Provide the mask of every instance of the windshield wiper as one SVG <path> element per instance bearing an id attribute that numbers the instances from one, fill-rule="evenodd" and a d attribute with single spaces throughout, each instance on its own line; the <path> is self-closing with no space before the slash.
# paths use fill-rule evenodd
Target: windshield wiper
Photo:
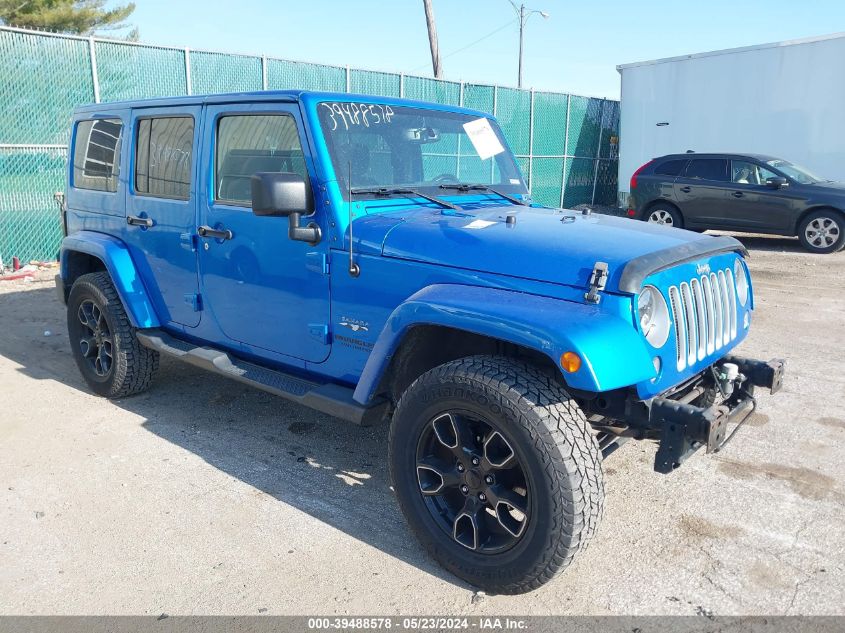
<path id="1" fill-rule="evenodd" d="M 428 195 L 413 189 L 405 188 L 355 188 L 350 190 L 351 195 L 371 195 L 380 196 L 403 195 L 410 195 L 422 198 L 439 205 L 444 208 L 447 208 L 458 211 L 463 211 L 460 207 L 437 197 Z"/>
<path id="2" fill-rule="evenodd" d="M 523 206 L 529 206 L 529 201 L 517 198 L 508 194 L 506 194 L 492 187 L 482 184 L 465 184 L 442 184 L 438 187 L 442 189 L 453 189 L 461 192 L 476 191 L 487 191 L 497 195 L 515 204 Z"/>

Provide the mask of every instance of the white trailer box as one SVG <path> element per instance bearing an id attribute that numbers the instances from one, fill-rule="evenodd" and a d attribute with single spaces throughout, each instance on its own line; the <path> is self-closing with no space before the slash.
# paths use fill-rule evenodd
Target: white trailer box
<path id="1" fill-rule="evenodd" d="M 657 156 L 691 150 L 698 152 L 738 152 L 768 154 L 794 162 L 825 178 L 845 181 L 845 33 L 815 38 L 767 44 L 622 65 L 616 67 L 621 75 L 621 103 L 619 181 L 619 205 L 626 205 L 631 174 L 642 164 Z"/>

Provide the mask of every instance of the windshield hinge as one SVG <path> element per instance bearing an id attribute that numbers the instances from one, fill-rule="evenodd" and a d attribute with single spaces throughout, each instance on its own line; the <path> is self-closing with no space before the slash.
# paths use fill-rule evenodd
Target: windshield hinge
<path id="1" fill-rule="evenodd" d="M 601 301 L 600 291 L 604 290 L 606 286 L 608 275 L 608 264 L 605 262 L 596 262 L 592 271 L 589 283 L 589 291 L 583 296 L 588 303 L 597 304 Z"/>

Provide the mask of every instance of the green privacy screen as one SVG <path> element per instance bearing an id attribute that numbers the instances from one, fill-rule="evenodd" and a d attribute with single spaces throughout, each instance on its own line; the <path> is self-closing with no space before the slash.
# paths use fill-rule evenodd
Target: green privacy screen
<path id="1" fill-rule="evenodd" d="M 50 259 L 56 259 L 62 235 L 58 208 L 53 199 L 54 192 L 64 189 L 67 149 L 13 149 L 0 147 L 0 256 L 8 263 L 12 256 L 18 256 L 22 261 Z"/>
<path id="2" fill-rule="evenodd" d="M 52 34 L 0 27 L 0 256 L 5 261 L 16 255 L 22 260 L 55 258 L 61 237 L 59 214 L 52 195 L 64 188 L 71 111 L 80 104 L 177 95 L 264 90 L 300 89 L 358 93 L 411 99 L 470 108 L 496 116 L 530 186 L 533 198 L 544 205 L 571 207 L 581 203 L 616 204 L 619 102 L 560 93 L 540 92 L 263 57 L 181 49 Z M 470 172 L 471 157 L 462 157 L 462 166 Z"/>

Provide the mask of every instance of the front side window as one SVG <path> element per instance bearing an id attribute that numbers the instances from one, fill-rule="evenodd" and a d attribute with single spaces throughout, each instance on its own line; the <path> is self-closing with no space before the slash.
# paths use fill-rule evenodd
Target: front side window
<path id="1" fill-rule="evenodd" d="M 346 102 L 323 102 L 318 105 L 319 121 L 337 179 L 345 196 L 348 189 L 409 188 L 435 196 L 448 188 L 450 195 L 459 192 L 458 185 L 487 185 L 509 194 L 527 194 L 527 189 L 512 154 L 507 149 L 501 131 L 493 120 L 467 114 L 396 105 Z"/>
<path id="2" fill-rule="evenodd" d="M 819 182 L 825 182 L 823 179 L 813 174 L 804 168 L 784 160 L 775 159 L 767 161 L 767 165 L 779 170 L 794 180 L 801 184 L 813 184 Z"/>
<path id="3" fill-rule="evenodd" d="M 260 172 L 292 172 L 307 178 L 307 171 L 296 123 L 292 115 L 248 115 L 224 116 L 218 121 L 215 166 L 215 197 L 218 201 L 249 206 L 251 199 L 251 175 Z"/>
<path id="4" fill-rule="evenodd" d="M 728 161 L 725 159 L 691 159 L 688 165 L 685 173 L 685 177 L 689 178 L 713 181 L 728 181 Z"/>
<path id="5" fill-rule="evenodd" d="M 757 185 L 765 185 L 768 178 L 777 177 L 777 174 L 757 164 L 746 161 L 735 160 L 731 162 L 732 182 L 736 184 Z"/>
<path id="6" fill-rule="evenodd" d="M 187 200 L 190 196 L 191 174 L 194 127 L 194 119 L 190 117 L 141 118 L 138 123 L 135 165 L 135 192 L 151 196 Z"/>
<path id="7" fill-rule="evenodd" d="M 73 161 L 73 184 L 76 188 L 115 193 L 118 185 L 122 123 L 119 119 L 96 119 L 77 123 Z"/>

